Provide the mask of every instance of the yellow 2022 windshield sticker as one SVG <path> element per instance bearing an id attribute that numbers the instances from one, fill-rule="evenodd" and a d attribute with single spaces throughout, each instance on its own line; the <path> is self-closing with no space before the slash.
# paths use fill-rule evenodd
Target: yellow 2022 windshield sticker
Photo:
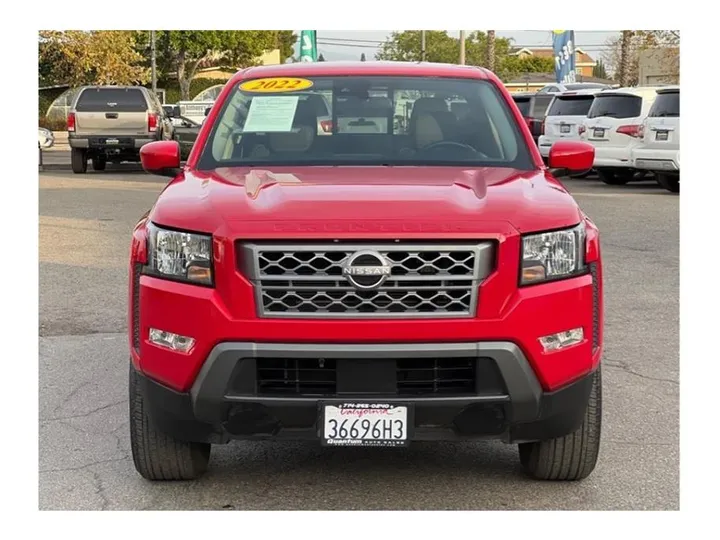
<path id="1" fill-rule="evenodd" d="M 274 78 L 270 78 L 256 79 L 243 82 L 240 86 L 240 90 L 249 92 L 260 93 L 290 92 L 304 90 L 313 86 L 313 82 L 309 80 L 300 78 L 278 77 Z"/>

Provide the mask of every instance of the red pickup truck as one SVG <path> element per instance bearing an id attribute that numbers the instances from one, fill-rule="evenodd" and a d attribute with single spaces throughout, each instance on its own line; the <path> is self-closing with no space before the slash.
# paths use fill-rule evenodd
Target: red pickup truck
<path id="1" fill-rule="evenodd" d="M 413 441 L 495 439 L 518 445 L 520 462 L 532 478 L 575 481 L 586 477 L 596 466 L 601 430 L 601 356 L 603 344 L 602 268 L 598 230 L 555 176 L 561 170 L 582 171 L 592 167 L 594 150 L 582 142 L 559 142 L 552 148 L 546 168 L 516 105 L 495 75 L 482 68 L 421 63 L 339 62 L 254 67 L 243 70 L 227 83 L 202 127 L 186 164 L 181 168 L 178 144 L 170 140 L 143 145 L 140 158 L 147 172 L 172 177 L 148 214 L 139 221 L 132 236 L 129 289 L 130 428 L 133 459 L 139 475 L 152 480 L 192 479 L 206 471 L 212 445 L 239 439 L 310 439 L 327 446 L 405 447 Z M 309 92 L 330 105 L 330 123 L 322 137 L 317 132 L 319 101 L 306 98 Z M 409 110 L 407 123 L 393 120 Z"/>

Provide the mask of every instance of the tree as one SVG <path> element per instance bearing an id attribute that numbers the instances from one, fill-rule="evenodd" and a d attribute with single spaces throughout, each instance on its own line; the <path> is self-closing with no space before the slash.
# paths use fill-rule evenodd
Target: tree
<path id="1" fill-rule="evenodd" d="M 360 61 L 364 62 L 366 61 L 366 57 L 365 53 L 362 53 L 360 59 Z"/>
<path id="2" fill-rule="evenodd" d="M 283 62 L 294 55 L 295 45 L 296 45 L 298 36 L 291 30 L 281 30 L 277 32 L 277 46 L 280 50 L 281 59 Z"/>
<path id="3" fill-rule="evenodd" d="M 67 84 L 71 86 L 78 86 L 86 84 L 143 84 L 149 80 L 149 71 L 143 64 L 145 59 L 136 49 L 136 33 L 131 31 L 39 31 L 39 77 L 42 84 Z"/>
<path id="4" fill-rule="evenodd" d="M 381 45 L 380 50 L 376 55 L 377 60 L 392 60 L 418 62 L 422 60 L 421 45 L 421 31 L 406 31 L 402 32 L 393 32 L 389 38 Z M 426 62 L 457 63 L 460 52 L 460 40 L 451 36 L 445 31 L 431 31 L 425 31 L 426 37 Z M 482 31 L 475 31 L 468 34 L 466 38 L 466 65 L 486 66 L 488 61 L 487 52 L 487 36 Z M 495 38 L 495 60 L 497 66 L 509 53 L 511 41 L 505 38 Z"/>
<path id="5" fill-rule="evenodd" d="M 603 56 L 604 65 L 615 70 L 614 79 L 624 78 L 624 84 L 632 86 L 639 83 L 639 60 L 641 52 L 650 49 L 657 49 L 660 56 L 660 61 L 666 70 L 668 82 L 679 82 L 679 53 L 680 35 L 679 31 L 668 30 L 648 31 L 636 31 L 627 31 L 626 54 L 623 77 L 620 77 L 622 71 L 621 67 L 622 49 L 622 37 L 613 38 L 607 41 L 607 49 Z"/>
<path id="6" fill-rule="evenodd" d="M 500 64 L 497 73 L 503 80 L 507 80 L 520 74 L 529 73 L 553 73 L 555 68 L 553 58 L 530 56 L 521 57 L 512 55 L 505 57 Z"/>
<path id="7" fill-rule="evenodd" d="M 598 59 L 595 67 L 593 67 L 592 76 L 603 79 L 609 79 L 605 66 L 602 59 Z"/>
<path id="8" fill-rule="evenodd" d="M 190 82 L 196 74 L 197 69 L 205 65 L 217 65 L 222 61 L 227 61 L 237 67 L 256 65 L 258 59 L 265 51 L 279 47 L 282 51 L 289 39 L 280 36 L 278 31 L 173 31 L 158 31 L 158 56 L 164 56 L 167 63 L 176 72 L 180 88 L 182 101 L 190 99 Z"/>
<path id="9" fill-rule="evenodd" d="M 489 70 L 494 71 L 495 69 L 495 30 L 489 30 L 487 36 L 487 48 L 486 52 L 487 54 L 486 65 Z"/>
<path id="10" fill-rule="evenodd" d="M 325 60 L 325 59 L 322 53 L 320 53 L 318 57 L 318 62 L 324 62 Z"/>

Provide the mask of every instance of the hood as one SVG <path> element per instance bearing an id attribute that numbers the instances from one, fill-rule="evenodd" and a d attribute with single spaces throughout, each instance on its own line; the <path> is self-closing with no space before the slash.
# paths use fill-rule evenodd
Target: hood
<path id="1" fill-rule="evenodd" d="M 268 169 L 242 167 L 222 168 L 211 171 L 187 171 L 167 185 L 151 212 L 150 219 L 159 225 L 245 238 L 266 238 L 300 235 L 306 237 L 376 237 L 382 234 L 425 237 L 452 235 L 459 237 L 520 233 L 560 228 L 577 224 L 581 215 L 578 206 L 563 186 L 543 171 L 525 171 L 503 168 L 409 167 L 314 167 L 275 167 Z"/>

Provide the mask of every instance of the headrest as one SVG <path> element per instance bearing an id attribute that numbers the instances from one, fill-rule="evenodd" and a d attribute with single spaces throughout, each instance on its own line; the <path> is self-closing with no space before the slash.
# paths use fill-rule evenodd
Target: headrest
<path id="1" fill-rule="evenodd" d="M 448 107 L 446 101 L 441 98 L 420 98 L 414 102 L 412 109 L 413 116 L 424 112 L 441 112 L 448 111 Z"/>

